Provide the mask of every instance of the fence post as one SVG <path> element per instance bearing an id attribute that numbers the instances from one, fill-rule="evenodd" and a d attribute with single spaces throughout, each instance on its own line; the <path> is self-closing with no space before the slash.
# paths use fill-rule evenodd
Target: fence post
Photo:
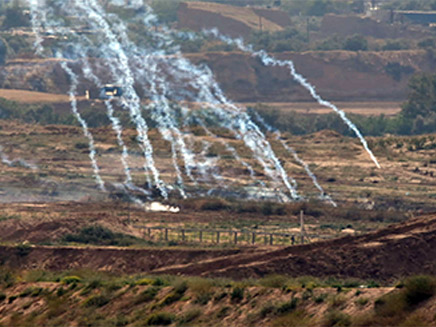
<path id="1" fill-rule="evenodd" d="M 165 228 L 165 241 L 168 241 L 168 228 Z"/>
<path id="2" fill-rule="evenodd" d="M 254 246 L 256 239 L 256 235 L 254 231 L 252 234 L 252 240 L 251 241 L 253 242 L 251 242 Z"/>
<path id="3" fill-rule="evenodd" d="M 201 229 L 199 232 L 199 240 L 201 244 L 203 240 L 203 232 Z"/>
<path id="4" fill-rule="evenodd" d="M 273 234 L 270 234 L 270 245 L 273 245 Z"/>
<path id="5" fill-rule="evenodd" d="M 304 244 L 304 217 L 303 210 L 301 210 L 300 213 L 300 226 L 301 240 L 301 244 Z"/>
<path id="6" fill-rule="evenodd" d="M 185 230 L 183 229 L 181 230 L 182 236 L 182 241 L 185 241 Z"/>
<path id="7" fill-rule="evenodd" d="M 266 246 L 268 242 L 267 238 L 267 235 L 265 233 L 264 238 L 264 243 Z"/>
<path id="8" fill-rule="evenodd" d="M 218 245 L 220 242 L 220 233 L 221 232 L 217 231 L 217 235 L 216 240 Z"/>
<path id="9" fill-rule="evenodd" d="M 234 244 L 237 244 L 238 238 L 238 232 L 234 232 Z"/>
<path id="10" fill-rule="evenodd" d="M 148 232 L 147 230 L 148 234 L 148 237 L 151 238 L 151 228 L 148 228 Z"/>

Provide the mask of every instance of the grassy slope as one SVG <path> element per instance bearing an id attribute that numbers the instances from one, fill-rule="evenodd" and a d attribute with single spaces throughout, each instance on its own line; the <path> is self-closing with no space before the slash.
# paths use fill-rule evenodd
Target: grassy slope
<path id="1" fill-rule="evenodd" d="M 135 326 L 158 325 L 187 326 L 312 326 L 317 325 L 332 326 L 336 323 L 342 326 L 359 325 L 371 326 L 382 323 L 398 325 L 412 321 L 421 326 L 434 324 L 434 316 L 428 309 L 435 305 L 436 299 L 432 298 L 434 290 L 421 299 L 410 302 L 408 296 L 417 290 L 421 284 L 412 286 L 406 280 L 406 287 L 400 290 L 389 287 L 362 288 L 359 281 L 346 281 L 340 282 L 331 280 L 327 283 L 311 278 L 290 279 L 280 276 L 274 276 L 255 281 L 245 281 L 235 282 L 230 280 L 172 277 L 165 276 L 159 277 L 129 276 L 120 277 L 81 271 L 52 274 L 40 271 L 12 272 L 1 270 L 0 310 L 2 314 L 0 321 L 3 325 L 26 326 L 69 326 L 73 325 L 106 326 Z M 424 283 L 433 279 L 425 278 Z"/>

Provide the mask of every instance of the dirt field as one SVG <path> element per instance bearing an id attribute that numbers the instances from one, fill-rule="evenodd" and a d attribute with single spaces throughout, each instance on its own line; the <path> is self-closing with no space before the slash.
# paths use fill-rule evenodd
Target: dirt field
<path id="1" fill-rule="evenodd" d="M 58 94 L 54 94 L 39 92 L 23 90 L 9 89 L 0 89 L 0 98 L 4 98 L 8 100 L 13 101 L 20 103 L 32 104 L 41 103 L 66 103 L 70 101 L 68 95 Z M 86 99 L 84 97 L 78 97 L 78 101 Z"/>
<path id="2" fill-rule="evenodd" d="M 347 113 L 369 116 L 377 116 L 381 115 L 390 116 L 394 116 L 401 112 L 401 102 L 378 102 L 333 102 L 337 107 Z M 269 102 L 267 103 L 261 103 L 269 107 L 283 112 L 294 111 L 299 113 L 316 114 L 328 114 L 333 113 L 331 109 L 312 102 L 301 102 L 279 103 Z M 258 103 L 244 103 L 243 106 L 254 106 Z"/>

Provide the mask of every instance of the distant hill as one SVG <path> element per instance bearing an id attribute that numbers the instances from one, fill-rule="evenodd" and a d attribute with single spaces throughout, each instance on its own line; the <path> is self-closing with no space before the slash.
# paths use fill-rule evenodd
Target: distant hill
<path id="1" fill-rule="evenodd" d="M 291 20 L 287 13 L 278 9 L 261 8 L 251 7 L 240 7 L 215 3 L 195 2 L 184 2 L 180 4 L 178 12 L 179 28 L 188 28 L 197 31 L 204 29 L 216 27 L 223 33 L 234 37 L 241 36 L 245 37 L 255 30 L 262 30 L 274 32 L 282 30 L 291 24 Z"/>

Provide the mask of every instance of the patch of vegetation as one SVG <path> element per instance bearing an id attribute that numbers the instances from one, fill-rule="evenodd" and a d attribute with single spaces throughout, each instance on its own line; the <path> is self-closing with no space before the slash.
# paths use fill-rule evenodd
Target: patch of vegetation
<path id="1" fill-rule="evenodd" d="M 241 287 L 235 287 L 231 293 L 231 300 L 234 302 L 238 302 L 242 301 L 244 297 L 244 293 L 245 289 Z"/>
<path id="2" fill-rule="evenodd" d="M 82 304 L 86 307 L 100 307 L 104 306 L 109 303 L 111 299 L 110 298 L 108 295 L 100 294 L 98 295 L 94 295 L 85 300 L 86 301 Z"/>
<path id="3" fill-rule="evenodd" d="M 159 288 L 155 287 L 150 287 L 138 294 L 134 300 L 134 304 L 139 304 L 152 301 L 155 298 L 159 291 Z"/>
<path id="4" fill-rule="evenodd" d="M 435 278 L 429 276 L 421 275 L 420 276 L 416 276 L 406 279 L 403 290 L 406 301 L 408 305 L 413 306 L 419 304 L 419 303 L 428 299 L 434 295 L 436 290 L 436 282 Z"/>
<path id="5" fill-rule="evenodd" d="M 158 313 L 154 313 L 149 316 L 145 321 L 145 325 L 148 326 L 164 326 L 172 324 L 175 319 L 174 315 L 169 313 L 164 312 L 160 312 Z"/>
<path id="6" fill-rule="evenodd" d="M 324 318 L 323 322 L 323 326 L 326 327 L 335 327 L 333 326 L 340 327 L 344 327 L 351 326 L 351 320 L 350 316 L 346 314 L 339 311 L 333 310 L 328 312 L 327 313 Z"/>
<path id="7" fill-rule="evenodd" d="M 180 282 L 180 283 L 176 285 L 171 293 L 164 298 L 161 304 L 166 306 L 178 301 L 182 298 L 188 288 L 186 282 Z"/>
<path id="8" fill-rule="evenodd" d="M 68 234 L 63 237 L 63 242 L 74 243 L 78 243 L 100 245 L 108 245 L 125 246 L 129 246 L 135 244 L 148 244 L 147 242 L 138 238 L 128 235 L 120 233 L 115 233 L 108 229 L 102 226 L 98 225 L 93 226 L 85 227 L 76 234 Z"/>
<path id="9" fill-rule="evenodd" d="M 187 311 L 180 317 L 179 322 L 180 325 L 190 325 L 194 321 L 201 316 L 202 312 L 199 308 L 194 308 Z"/>

